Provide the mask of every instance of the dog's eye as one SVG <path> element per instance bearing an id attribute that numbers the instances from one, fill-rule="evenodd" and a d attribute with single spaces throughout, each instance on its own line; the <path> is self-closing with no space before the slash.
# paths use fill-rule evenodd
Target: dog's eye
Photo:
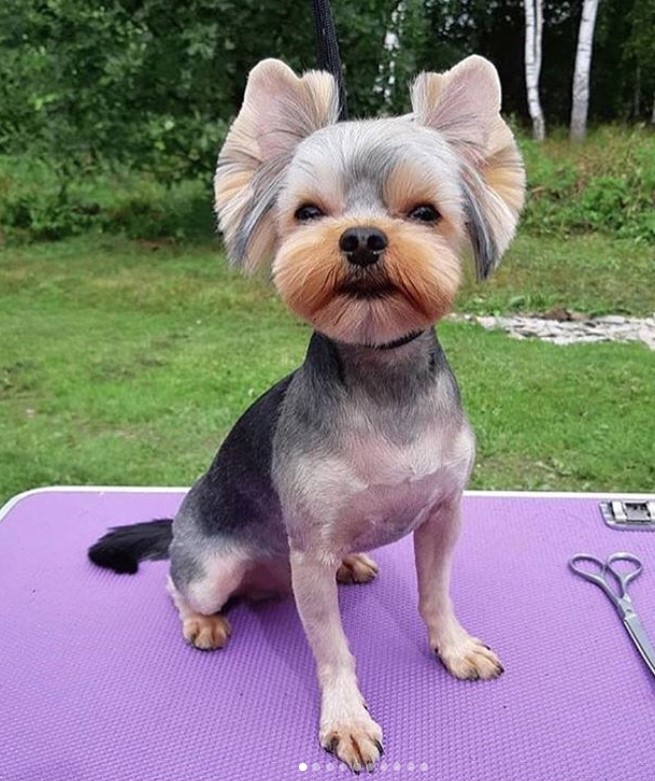
<path id="1" fill-rule="evenodd" d="M 437 223 L 441 218 L 440 213 L 432 206 L 428 204 L 422 204 L 413 208 L 408 214 L 409 218 L 418 221 L 428 223 Z"/>
<path id="2" fill-rule="evenodd" d="M 305 204 L 297 209 L 293 217 L 299 221 L 304 222 L 314 220 L 324 216 L 324 212 L 320 208 L 313 204 Z"/>

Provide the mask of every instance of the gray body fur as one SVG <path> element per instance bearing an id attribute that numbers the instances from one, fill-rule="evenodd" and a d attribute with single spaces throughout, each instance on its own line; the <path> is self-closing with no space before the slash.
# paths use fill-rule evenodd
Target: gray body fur
<path id="1" fill-rule="evenodd" d="M 256 565 L 288 557 L 290 539 L 295 548 L 339 556 L 389 543 L 409 533 L 436 502 L 462 490 L 468 476 L 473 453 L 472 437 L 460 405 L 458 387 L 442 350 L 431 330 L 404 345 L 389 350 L 340 344 L 314 333 L 304 364 L 254 403 L 232 429 L 207 473 L 190 489 L 173 524 L 174 537 L 171 549 L 171 574 L 177 590 L 185 594 L 190 584 L 206 577 L 206 559 L 236 552 Z M 390 458 L 395 465 L 390 474 Z"/>

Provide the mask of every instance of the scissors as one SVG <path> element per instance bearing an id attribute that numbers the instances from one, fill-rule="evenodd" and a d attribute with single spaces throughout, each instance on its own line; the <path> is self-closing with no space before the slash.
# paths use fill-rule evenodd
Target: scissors
<path id="1" fill-rule="evenodd" d="M 604 561 L 590 554 L 582 553 L 574 555 L 569 561 L 569 565 L 573 572 L 601 588 L 616 608 L 628 633 L 651 673 L 655 676 L 655 651 L 633 606 L 632 600 L 627 592 L 628 585 L 639 576 L 643 569 L 642 561 L 632 553 L 618 552 L 611 555 Z M 627 562 L 630 568 L 621 570 L 614 567 L 617 562 Z M 584 562 L 594 564 L 594 571 L 582 566 Z M 620 587 L 617 592 L 616 585 Z"/>

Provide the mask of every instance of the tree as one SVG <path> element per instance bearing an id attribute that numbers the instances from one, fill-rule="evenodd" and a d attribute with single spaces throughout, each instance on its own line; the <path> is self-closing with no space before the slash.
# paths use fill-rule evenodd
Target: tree
<path id="1" fill-rule="evenodd" d="M 652 100 L 652 109 L 650 115 L 650 122 L 655 125 L 655 40 L 653 32 L 655 28 L 655 3 L 651 0 L 636 0 L 630 16 L 631 32 L 627 45 L 628 58 L 633 61 L 636 73 L 640 75 L 635 87 L 635 109 L 634 114 L 637 119 L 640 114 L 641 92 L 643 87 L 650 87 L 647 100 Z"/>
<path id="2" fill-rule="evenodd" d="M 400 45 L 400 40 L 406 8 L 405 0 L 400 0 L 391 15 L 390 25 L 385 34 L 384 43 L 384 58 L 379 67 L 378 75 L 373 91 L 382 95 L 384 108 L 388 110 L 391 106 L 393 93 L 396 83 L 396 62 Z"/>
<path id="3" fill-rule="evenodd" d="M 570 138 L 574 141 L 583 141 L 586 135 L 586 130 L 589 100 L 589 88 L 592 52 L 594 31 L 599 0 L 584 0 L 582 15 L 580 24 L 574 72 L 572 98 L 572 107 L 570 129 Z"/>
<path id="4" fill-rule="evenodd" d="M 543 5 L 542 0 L 524 0 L 525 16 L 525 70 L 528 106 L 533 125 L 533 137 L 538 141 L 543 141 L 545 137 L 545 121 L 541 105 L 539 93 L 539 80 L 541 68 L 541 60 L 543 17 Z"/>
<path id="5" fill-rule="evenodd" d="M 409 85 L 423 67 L 424 54 L 428 40 L 425 0 L 399 0 L 391 13 L 382 47 L 378 47 L 379 68 L 373 92 L 382 98 L 381 111 L 388 114 L 403 114 L 409 110 Z"/>
<path id="6" fill-rule="evenodd" d="M 264 57 L 280 57 L 298 72 L 315 66 L 311 4 L 260 0 L 121 0 L 14 0 L 0 4 L 0 155 L 29 155 L 59 166 L 64 183 L 81 171 L 93 171 L 98 165 L 133 166 L 151 172 L 165 182 L 193 176 L 210 177 L 225 129 L 239 108 L 249 70 Z M 361 0 L 331 0 L 344 67 L 351 117 L 406 113 L 409 109 L 408 83 L 422 70 L 444 71 L 469 54 L 480 53 L 497 65 L 503 87 L 503 112 L 535 121 L 533 88 L 551 125 L 567 122 L 571 114 L 571 68 L 579 32 L 583 0 Z M 587 72 L 593 34 L 593 59 L 588 116 L 596 121 L 650 120 L 655 96 L 655 0 L 599 0 L 595 27 L 587 33 Z M 541 38 L 548 67 L 538 71 Z M 534 10 L 534 44 L 529 42 L 530 10 Z M 586 1 L 583 27 L 590 19 Z"/>

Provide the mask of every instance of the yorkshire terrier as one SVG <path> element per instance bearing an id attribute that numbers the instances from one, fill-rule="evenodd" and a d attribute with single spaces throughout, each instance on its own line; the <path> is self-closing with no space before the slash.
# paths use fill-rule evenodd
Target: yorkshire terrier
<path id="1" fill-rule="evenodd" d="M 421 73 L 411 89 L 412 113 L 400 117 L 340 122 L 337 83 L 327 72 L 310 71 L 300 78 L 280 60 L 264 60 L 250 72 L 242 107 L 219 155 L 215 181 L 216 207 L 230 260 L 250 272 L 272 261 L 272 282 L 287 306 L 315 329 L 303 365 L 260 397 L 234 425 L 206 474 L 189 490 L 173 522 L 159 521 L 115 529 L 90 549 L 91 560 L 119 571 L 136 571 L 140 559 L 171 557 L 169 590 L 180 616 L 184 638 L 198 649 L 223 648 L 231 631 L 223 609 L 232 596 L 258 597 L 291 590 L 316 662 L 321 696 L 319 743 L 356 771 L 372 768 L 383 752 L 381 727 L 372 719 L 361 692 L 338 610 L 337 583 L 370 582 L 379 570 L 367 551 L 413 533 L 420 615 L 427 627 L 429 643 L 452 676 L 470 680 L 497 678 L 504 670 L 494 652 L 459 625 L 449 595 L 451 560 L 461 521 L 460 503 L 474 460 L 474 438 L 461 406 L 458 386 L 432 327 L 450 310 L 460 281 L 462 250 L 470 246 L 479 278 L 487 278 L 512 239 L 524 199 L 524 169 L 512 133 L 500 116 L 501 92 L 497 71 L 487 60 L 473 55 L 443 74 Z"/>

